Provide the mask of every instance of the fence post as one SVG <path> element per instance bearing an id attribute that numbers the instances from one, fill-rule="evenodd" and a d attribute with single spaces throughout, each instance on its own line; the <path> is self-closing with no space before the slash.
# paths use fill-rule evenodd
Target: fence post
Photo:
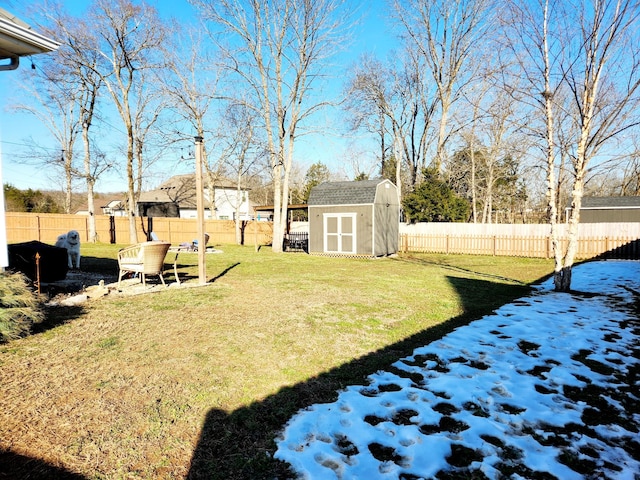
<path id="1" fill-rule="evenodd" d="M 41 229 L 40 216 L 38 215 L 36 216 L 37 230 L 37 237 L 38 241 L 42 241 L 41 238 Z"/>
<path id="2" fill-rule="evenodd" d="M 495 234 L 493 237 L 493 256 L 496 256 L 497 248 L 497 237 Z"/>
<path id="3" fill-rule="evenodd" d="M 259 250 L 258 239 L 258 233 L 257 222 L 255 221 L 251 224 L 254 229 L 254 240 L 255 252 L 258 252 Z"/>
<path id="4" fill-rule="evenodd" d="M 116 243 L 116 222 L 114 214 L 109 216 L 110 228 L 109 226 L 110 241 L 111 245 Z"/>
<path id="5" fill-rule="evenodd" d="M 549 259 L 551 254 L 551 236 L 547 236 L 546 239 L 547 240 L 546 245 L 546 259 Z"/>

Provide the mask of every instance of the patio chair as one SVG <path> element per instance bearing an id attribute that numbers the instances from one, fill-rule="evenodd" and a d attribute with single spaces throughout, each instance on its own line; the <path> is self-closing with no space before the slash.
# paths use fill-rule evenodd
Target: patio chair
<path id="1" fill-rule="evenodd" d="M 163 276 L 164 260 L 171 244 L 169 242 L 147 241 L 121 249 L 118 253 L 119 274 L 118 289 L 120 288 L 121 281 L 124 275 L 128 272 L 137 273 L 141 276 L 143 285 L 146 286 L 146 275 L 158 275 L 163 285 L 165 285 Z"/>

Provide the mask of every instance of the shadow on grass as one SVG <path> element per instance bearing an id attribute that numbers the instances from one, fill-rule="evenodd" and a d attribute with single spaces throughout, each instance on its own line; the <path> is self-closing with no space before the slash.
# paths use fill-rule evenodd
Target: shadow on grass
<path id="1" fill-rule="evenodd" d="M 117 259 L 112 259 L 100 257 L 95 257 L 83 256 L 81 259 L 81 267 L 82 271 L 91 273 L 102 274 L 109 277 L 113 277 L 117 278 L 119 270 L 119 267 Z"/>
<path id="2" fill-rule="evenodd" d="M 0 479 L 9 479 L 14 480 L 19 479 L 42 480 L 56 479 L 57 480 L 85 480 L 86 477 L 59 467 L 53 466 L 42 460 L 22 455 L 6 450 L 0 449 Z"/>
<path id="3" fill-rule="evenodd" d="M 485 280 L 448 277 L 449 282 L 456 290 L 464 310 L 463 314 L 444 323 L 424 330 L 401 341 L 383 348 L 292 386 L 282 388 L 278 393 L 229 413 L 216 409 L 209 410 L 203 425 L 198 443 L 192 457 L 188 479 L 280 479 L 293 477 L 287 465 L 271 458 L 276 448 L 275 438 L 286 423 L 296 412 L 313 404 L 331 402 L 337 399 L 338 391 L 349 385 L 366 384 L 366 377 L 380 369 L 386 369 L 398 359 L 410 355 L 414 349 L 439 339 L 456 328 L 490 313 L 497 308 L 530 292 L 527 286 L 498 284 Z"/>
<path id="4" fill-rule="evenodd" d="M 230 271 L 236 267 L 240 265 L 241 262 L 237 262 L 229 266 L 206 282 L 208 283 L 212 283 L 224 276 Z M 179 273 L 181 282 L 198 279 L 198 275 L 191 274 L 187 273 Z M 191 267 L 193 265 L 179 264 L 178 263 L 177 268 L 187 267 Z"/>
<path id="5" fill-rule="evenodd" d="M 80 306 L 57 306 L 55 307 L 51 307 L 45 308 L 45 317 L 42 322 L 34 324 L 31 329 L 31 335 L 39 334 L 67 323 L 81 316 L 84 312 L 84 308 Z"/>
<path id="6" fill-rule="evenodd" d="M 236 267 L 240 265 L 240 262 L 236 262 L 236 263 L 229 266 L 220 273 L 211 279 L 210 282 L 214 282 L 220 278 L 224 276 L 230 271 Z"/>

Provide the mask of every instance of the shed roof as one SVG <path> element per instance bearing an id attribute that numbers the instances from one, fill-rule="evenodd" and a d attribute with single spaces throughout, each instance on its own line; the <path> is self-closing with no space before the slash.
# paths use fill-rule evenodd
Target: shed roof
<path id="1" fill-rule="evenodd" d="M 308 201 L 309 206 L 326 205 L 347 205 L 370 204 L 374 203 L 378 185 L 389 180 L 379 179 L 374 180 L 352 181 L 325 182 L 316 186 L 311 190 Z"/>
<path id="2" fill-rule="evenodd" d="M 632 208 L 640 208 L 640 196 L 609 196 L 605 197 L 584 197 L 582 203 L 582 209 L 609 209 Z"/>

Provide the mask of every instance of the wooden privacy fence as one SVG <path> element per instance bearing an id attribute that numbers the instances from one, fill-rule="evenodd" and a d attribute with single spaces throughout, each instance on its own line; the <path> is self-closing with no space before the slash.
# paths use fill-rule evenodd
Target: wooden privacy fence
<path id="1" fill-rule="evenodd" d="M 551 258 L 553 254 L 550 236 L 522 236 L 488 235 L 411 234 L 405 233 L 400 235 L 400 247 L 403 252 L 462 254 L 526 257 Z M 623 236 L 619 237 L 582 237 L 578 239 L 577 259 L 588 259 L 597 257 L 627 259 L 640 259 L 640 240 L 636 237 Z M 565 237 L 560 240 L 561 248 L 566 248 L 569 240 Z"/>
<path id="2" fill-rule="evenodd" d="M 35 240 L 45 243 L 54 244 L 59 234 L 77 229 L 83 242 L 89 241 L 89 217 L 82 215 L 42 214 L 6 212 L 7 243 L 18 243 Z M 146 240 L 146 232 L 150 225 L 159 239 L 176 244 L 192 241 L 197 238 L 197 219 L 136 217 L 137 242 Z M 96 229 L 99 242 L 107 243 L 130 244 L 128 217 L 100 216 L 96 216 Z M 235 229 L 235 222 L 228 220 L 205 220 L 205 232 L 210 235 L 209 244 L 236 244 Z M 251 221 L 242 224 L 245 245 L 262 245 L 271 243 L 273 234 L 273 226 L 271 222 Z"/>
<path id="3" fill-rule="evenodd" d="M 400 224 L 400 250 L 404 252 L 449 253 L 550 258 L 552 254 L 548 225 L 516 224 L 425 223 L 412 225 Z M 611 258 L 640 259 L 640 223 L 579 224 L 578 259 L 586 259 L 601 256 Z M 73 229 L 79 231 L 83 243 L 89 240 L 89 217 L 82 215 L 44 214 L 6 212 L 7 243 L 19 243 L 34 240 L 54 244 L 59 234 Z M 146 240 L 146 232 L 150 226 L 159 239 L 176 244 L 197 239 L 197 221 L 193 219 L 136 217 L 137 241 Z M 96 226 L 99 242 L 125 244 L 130 244 L 128 217 L 96 216 Z M 235 244 L 235 222 L 227 220 L 205 220 L 205 230 L 210 236 L 210 244 Z M 273 236 L 273 226 L 272 222 L 243 222 L 244 243 L 248 245 L 265 245 L 271 243 Z M 559 225 L 562 247 L 566 246 L 566 225 Z M 307 231 L 307 225 L 300 231 Z"/>

